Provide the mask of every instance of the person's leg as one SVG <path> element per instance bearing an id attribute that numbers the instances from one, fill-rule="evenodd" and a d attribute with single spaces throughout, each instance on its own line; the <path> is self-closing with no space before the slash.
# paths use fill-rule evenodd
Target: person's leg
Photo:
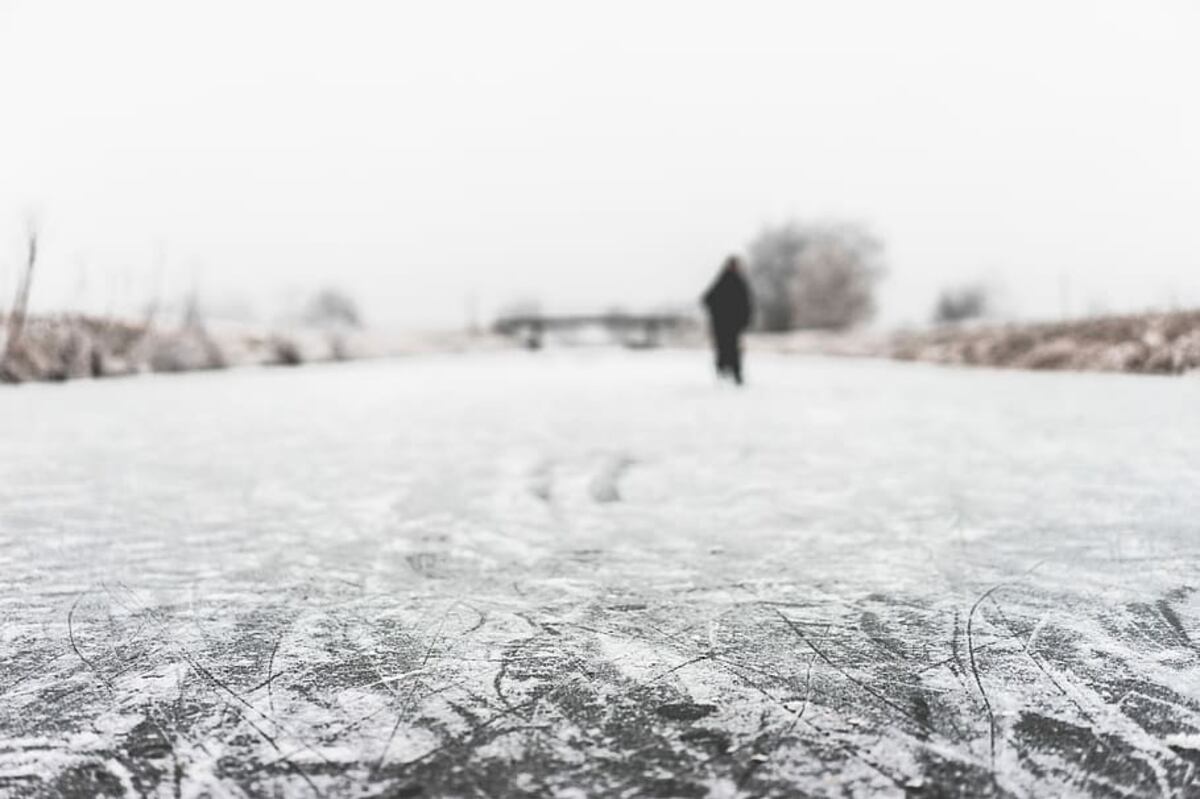
<path id="1" fill-rule="evenodd" d="M 718 345 L 720 368 L 720 373 L 724 376 L 735 377 L 736 369 L 736 339 L 726 331 L 722 331 L 721 335 L 718 338 Z"/>
<path id="2" fill-rule="evenodd" d="M 738 335 L 733 335 L 730 341 L 729 360 L 730 368 L 733 378 L 738 385 L 743 384 L 742 365 L 742 352 Z"/>
<path id="3" fill-rule="evenodd" d="M 712 348 L 715 367 L 718 378 L 722 375 L 724 368 L 723 353 L 720 344 L 720 339 L 719 332 L 715 324 L 710 321 L 710 339 Z"/>
<path id="4" fill-rule="evenodd" d="M 727 346 L 725 342 L 727 337 L 726 332 L 718 326 L 714 324 L 712 327 L 711 334 L 714 353 L 716 372 L 719 377 L 725 377 L 730 367 L 729 363 Z"/>

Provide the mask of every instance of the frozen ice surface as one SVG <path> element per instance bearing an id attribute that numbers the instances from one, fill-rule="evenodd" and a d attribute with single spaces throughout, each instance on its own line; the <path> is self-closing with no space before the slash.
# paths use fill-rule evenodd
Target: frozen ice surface
<path id="1" fill-rule="evenodd" d="M 714 384 L 701 353 L 546 352 L 428 357 L 282 371 L 249 371 L 7 388 L 0 398 L 0 796 L 819 795 L 1200 796 L 1200 381 L 1119 376 L 952 370 L 890 363 L 756 356 L 744 391 Z"/>

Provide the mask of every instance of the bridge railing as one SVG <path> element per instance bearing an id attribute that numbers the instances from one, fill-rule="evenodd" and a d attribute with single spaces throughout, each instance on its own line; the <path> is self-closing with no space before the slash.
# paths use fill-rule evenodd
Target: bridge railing
<path id="1" fill-rule="evenodd" d="M 550 333 L 597 328 L 607 331 L 620 343 L 632 348 L 651 348 L 661 345 L 664 336 L 686 330 L 695 326 L 695 320 L 683 314 L 649 314 L 610 313 L 586 315 L 558 315 L 522 314 L 500 317 L 492 326 L 496 333 L 520 340 L 529 349 L 538 349 L 543 345 L 545 336 Z"/>

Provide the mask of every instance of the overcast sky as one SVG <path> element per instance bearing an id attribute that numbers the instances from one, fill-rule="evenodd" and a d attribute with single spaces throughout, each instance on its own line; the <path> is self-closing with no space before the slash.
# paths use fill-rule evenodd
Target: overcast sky
<path id="1" fill-rule="evenodd" d="M 104 305 L 197 286 L 220 305 L 243 297 L 270 314 L 283 294 L 335 282 L 358 295 L 371 318 L 391 325 L 461 324 L 471 295 L 484 315 L 516 297 L 539 296 L 549 308 L 578 309 L 692 303 L 726 252 L 742 248 L 762 225 L 789 219 L 862 219 L 884 237 L 890 273 L 882 294 L 884 322 L 925 319 L 939 285 L 983 276 L 1005 286 L 1011 306 L 1023 316 L 1056 316 L 1065 297 L 1073 313 L 1200 302 L 1200 5 L 1188 0 L 723 2 L 521 0 L 417 3 L 356 0 L 0 0 L 0 288 L 8 299 L 27 216 L 35 215 L 45 237 L 39 303 Z"/>

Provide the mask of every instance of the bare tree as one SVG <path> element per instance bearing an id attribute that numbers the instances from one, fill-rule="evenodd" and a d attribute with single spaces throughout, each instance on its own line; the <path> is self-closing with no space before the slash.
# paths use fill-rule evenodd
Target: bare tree
<path id="1" fill-rule="evenodd" d="M 749 272 L 755 294 L 758 327 L 769 332 L 795 329 L 846 329 L 869 319 L 875 311 L 874 287 L 884 273 L 881 263 L 882 242 L 862 225 L 850 222 L 815 224 L 791 222 L 784 225 L 765 228 L 749 246 Z"/>
<path id="2" fill-rule="evenodd" d="M 356 328 L 362 327 L 362 318 L 357 304 L 351 296 L 342 290 L 332 287 L 326 287 L 311 297 L 302 313 L 302 320 L 305 324 L 315 327 L 333 327 Z"/>
<path id="3" fill-rule="evenodd" d="M 933 314 L 933 321 L 937 324 L 955 324 L 987 315 L 992 309 L 991 292 L 982 282 L 946 288 L 940 292 Z"/>

